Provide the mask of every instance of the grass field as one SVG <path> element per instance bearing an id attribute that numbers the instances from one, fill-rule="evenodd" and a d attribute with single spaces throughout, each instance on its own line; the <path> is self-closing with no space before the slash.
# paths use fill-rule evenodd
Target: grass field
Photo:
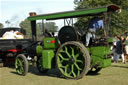
<path id="1" fill-rule="evenodd" d="M 66 79 L 58 77 L 58 71 L 57 73 L 56 69 L 50 70 L 47 74 L 43 74 L 43 75 L 39 73 L 35 67 L 31 67 L 28 74 L 26 76 L 22 76 L 18 75 L 17 74 L 14 68 L 10 68 L 6 67 L 0 68 L 0 85 L 128 85 L 128 64 L 123 64 L 119 63 L 121 64 L 112 64 L 112 66 L 107 68 L 102 69 L 99 73 L 100 74 L 93 75 L 89 74 L 85 76 L 81 79 L 77 80 Z"/>

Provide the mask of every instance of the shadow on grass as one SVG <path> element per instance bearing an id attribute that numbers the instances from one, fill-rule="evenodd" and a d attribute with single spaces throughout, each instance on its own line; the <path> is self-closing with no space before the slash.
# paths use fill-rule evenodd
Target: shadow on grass
<path id="1" fill-rule="evenodd" d="M 48 70 L 46 73 L 40 73 L 37 68 L 38 67 L 32 66 L 30 64 L 29 69 L 28 73 L 29 73 L 39 76 L 46 76 L 58 78 L 65 79 L 69 79 L 65 77 L 59 72 L 59 70 L 55 68 L 55 69 Z M 96 76 L 101 74 L 99 73 L 93 73 L 89 72 L 84 76 L 88 75 L 86 76 Z M 20 74 L 19 74 L 15 71 L 11 71 L 10 73 L 21 76 Z"/>
<path id="2" fill-rule="evenodd" d="M 36 67 L 30 65 L 29 68 L 28 74 L 29 73 L 40 76 L 46 76 L 59 78 L 63 78 L 64 80 L 65 76 L 64 78 L 57 69 L 52 69 L 47 71 L 49 72 L 44 73 L 40 73 Z M 15 71 L 14 71 L 9 72 L 16 75 L 20 75 Z"/>
<path id="3" fill-rule="evenodd" d="M 49 70 L 45 73 L 40 73 L 36 67 L 30 66 L 29 71 L 30 73 L 40 76 L 46 76 L 57 77 L 61 78 L 61 74 L 60 74 L 59 70 L 55 69 L 51 69 Z"/>
<path id="4" fill-rule="evenodd" d="M 93 73 L 89 72 L 88 71 L 87 76 L 96 76 L 101 74 L 99 73 Z"/>
<path id="5" fill-rule="evenodd" d="M 115 67 L 126 68 L 128 69 L 128 66 L 124 66 L 118 65 L 112 65 L 112 67 Z"/>
<path id="6" fill-rule="evenodd" d="M 97 72 L 92 72 L 90 71 L 85 75 L 90 76 L 96 76 L 101 74 Z"/>
<path id="7" fill-rule="evenodd" d="M 12 71 L 9 73 L 12 73 L 16 75 L 20 75 L 16 72 Z"/>

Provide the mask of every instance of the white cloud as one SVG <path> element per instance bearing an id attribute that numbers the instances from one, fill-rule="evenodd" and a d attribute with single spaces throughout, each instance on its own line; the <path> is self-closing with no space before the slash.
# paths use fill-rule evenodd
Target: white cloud
<path id="1" fill-rule="evenodd" d="M 15 25 L 13 26 L 18 26 L 18 23 L 23 20 L 29 16 L 29 12 L 37 12 L 37 14 L 43 14 L 48 13 L 59 12 L 64 11 L 73 10 L 74 6 L 73 2 L 74 0 L 0 0 L 1 1 L 2 1 L 1 5 L 0 6 L 2 8 L 1 11 L 3 13 L 0 13 L 0 22 L 6 22 L 4 21 L 9 20 Z M 15 17 L 17 19 L 12 19 Z M 34 1 L 34 3 L 32 2 Z"/>

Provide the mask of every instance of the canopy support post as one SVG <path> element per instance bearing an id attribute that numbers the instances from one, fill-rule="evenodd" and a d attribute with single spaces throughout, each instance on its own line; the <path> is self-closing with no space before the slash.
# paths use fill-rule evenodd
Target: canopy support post
<path id="1" fill-rule="evenodd" d="M 74 24 L 73 23 L 73 18 L 69 18 L 71 19 L 64 19 L 64 26 L 68 25 L 66 26 L 72 26 L 72 28 Z"/>
<path id="2" fill-rule="evenodd" d="M 36 20 L 32 21 L 31 20 L 31 24 L 32 36 L 32 40 L 35 41 L 37 40 L 36 33 Z"/>

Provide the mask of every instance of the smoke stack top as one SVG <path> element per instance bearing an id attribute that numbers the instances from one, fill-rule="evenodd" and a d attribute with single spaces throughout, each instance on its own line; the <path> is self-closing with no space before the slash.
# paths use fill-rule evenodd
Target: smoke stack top
<path id="1" fill-rule="evenodd" d="M 36 16 L 36 12 L 30 12 L 29 15 L 32 16 Z"/>

